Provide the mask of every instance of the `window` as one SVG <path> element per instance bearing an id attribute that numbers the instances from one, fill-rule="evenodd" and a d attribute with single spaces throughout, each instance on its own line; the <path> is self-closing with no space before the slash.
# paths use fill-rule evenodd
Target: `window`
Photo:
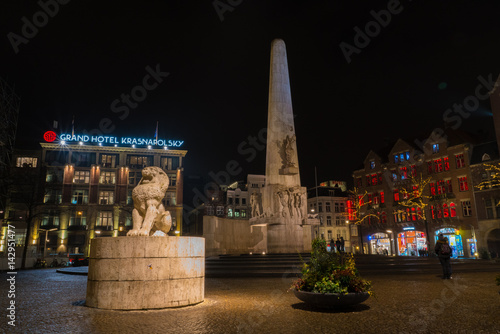
<path id="1" fill-rule="evenodd" d="M 86 190 L 74 190 L 71 202 L 73 204 L 88 204 L 88 191 Z"/>
<path id="2" fill-rule="evenodd" d="M 111 227 L 113 226 L 113 221 L 112 211 L 100 211 L 99 214 L 99 216 L 96 222 L 96 226 Z"/>
<path id="3" fill-rule="evenodd" d="M 214 214 L 214 207 L 212 206 L 206 206 L 206 214 L 209 216 L 213 216 Z"/>
<path id="4" fill-rule="evenodd" d="M 407 167 L 402 167 L 401 166 L 400 171 L 401 180 L 404 180 L 408 178 L 408 172 Z"/>
<path id="5" fill-rule="evenodd" d="M 493 211 L 494 213 L 493 207 L 493 203 L 491 199 L 492 198 L 485 198 L 484 200 L 486 212 L 486 218 L 488 219 L 492 219 L 494 218 Z"/>
<path id="6" fill-rule="evenodd" d="M 129 168 L 137 169 L 146 167 L 152 165 L 152 157 L 150 156 L 140 156 L 130 155 L 128 156 L 127 157 L 127 164 L 131 167 Z"/>
<path id="7" fill-rule="evenodd" d="M 246 211 L 247 210 L 243 209 L 241 211 L 241 216 L 242 218 L 246 218 L 247 216 Z"/>
<path id="8" fill-rule="evenodd" d="M 380 204 L 380 198 L 378 193 L 374 193 L 372 196 L 372 204 L 376 205 Z"/>
<path id="9" fill-rule="evenodd" d="M 71 214 L 69 224 L 69 226 L 85 226 L 86 224 L 86 212 L 84 211 L 73 211 Z"/>
<path id="10" fill-rule="evenodd" d="M 432 161 L 428 161 L 427 164 L 427 168 L 428 174 L 432 174 L 433 170 L 433 168 Z"/>
<path id="11" fill-rule="evenodd" d="M 235 218 L 239 218 L 240 216 L 240 209 L 235 209 L 234 212 L 234 216 Z"/>
<path id="12" fill-rule="evenodd" d="M 320 201 L 318 204 L 318 212 L 323 212 L 322 205 L 322 204 Z"/>
<path id="13" fill-rule="evenodd" d="M 133 204 L 132 191 L 133 190 L 128 190 L 127 195 L 126 204 L 128 205 Z"/>
<path id="14" fill-rule="evenodd" d="M 412 177 L 416 177 L 417 175 L 416 165 L 411 165 L 411 175 Z"/>
<path id="15" fill-rule="evenodd" d="M 46 177 L 46 181 L 47 183 L 51 183 L 62 182 L 63 178 L 63 170 L 61 169 L 54 168 L 50 168 L 48 169 L 47 170 Z"/>
<path id="16" fill-rule="evenodd" d="M 382 173 L 378 173 L 378 184 L 382 184 Z"/>
<path id="17" fill-rule="evenodd" d="M 380 217 L 381 223 L 385 223 L 383 224 L 387 223 L 387 216 L 386 212 L 382 212 Z"/>
<path id="18" fill-rule="evenodd" d="M 432 219 L 435 219 L 436 217 L 434 207 L 432 204 L 430 207 L 430 210 Z"/>
<path id="19" fill-rule="evenodd" d="M 385 203 L 384 193 L 382 190 L 380 193 L 380 201 L 381 203 Z"/>
<path id="20" fill-rule="evenodd" d="M 55 189 L 49 189 L 45 195 L 44 196 L 44 203 L 51 204 L 60 204 L 62 201 L 62 195 L 61 190 Z"/>
<path id="21" fill-rule="evenodd" d="M 17 157 L 16 162 L 16 167 L 21 167 L 36 168 L 37 166 L 37 158 L 29 157 Z"/>
<path id="22" fill-rule="evenodd" d="M 331 216 L 327 216 L 327 226 L 332 226 L 332 220 Z"/>
<path id="23" fill-rule="evenodd" d="M 371 174 L 371 184 L 373 185 L 377 185 L 378 183 L 378 175 L 376 174 Z"/>
<path id="24" fill-rule="evenodd" d="M 239 205 L 240 203 L 239 199 L 240 200 L 237 196 L 235 199 L 235 205 Z"/>
<path id="25" fill-rule="evenodd" d="M 340 203 L 340 212 L 345 212 L 345 204 L 344 203 Z"/>
<path id="26" fill-rule="evenodd" d="M 104 167 L 113 168 L 117 167 L 116 166 L 117 155 L 101 154 L 101 165 Z"/>
<path id="27" fill-rule="evenodd" d="M 42 218 L 41 223 L 41 227 L 50 226 L 59 226 L 59 215 L 58 213 L 54 211 L 50 211 L 49 213 L 43 215 Z"/>
<path id="28" fill-rule="evenodd" d="M 455 203 L 451 202 L 453 203 L 450 203 L 450 217 L 456 217 L 456 207 Z"/>
<path id="29" fill-rule="evenodd" d="M 89 183 L 90 173 L 89 171 L 75 171 L 73 181 L 73 183 L 81 183 L 81 184 L 85 183 Z"/>
<path id="30" fill-rule="evenodd" d="M 325 206 L 326 204 L 326 212 L 331 212 L 331 203 L 330 202 L 326 202 Z"/>
<path id="31" fill-rule="evenodd" d="M 447 171 L 450 169 L 449 159 L 448 157 L 444 157 L 443 159 L 444 165 L 444 170 Z"/>
<path id="32" fill-rule="evenodd" d="M 71 159 L 71 161 L 75 166 L 80 167 L 90 167 L 91 165 L 96 163 L 96 153 L 80 152 L 72 152 Z"/>
<path id="33" fill-rule="evenodd" d="M 397 203 L 400 199 L 399 191 L 398 189 L 394 189 L 394 193 L 393 194 L 395 203 L 396 201 Z"/>
<path id="34" fill-rule="evenodd" d="M 216 211 L 217 216 L 223 216 L 224 214 L 224 206 L 217 206 Z"/>
<path id="35" fill-rule="evenodd" d="M 449 209 L 447 203 L 443 203 L 443 218 L 448 218 L 450 215 Z"/>
<path id="36" fill-rule="evenodd" d="M 129 172 L 129 185 L 134 185 L 138 184 L 142 177 L 142 173 L 140 172 Z"/>
<path id="37" fill-rule="evenodd" d="M 373 161 L 370 161 L 370 169 L 375 169 L 375 165 L 376 167 L 375 162 L 376 161 L 371 160 Z"/>
<path id="38" fill-rule="evenodd" d="M 99 181 L 101 184 L 115 184 L 115 179 L 116 177 L 115 172 L 101 172 L 100 176 Z"/>
<path id="39" fill-rule="evenodd" d="M 440 159 L 435 159 L 434 162 L 434 170 L 437 174 L 438 173 L 443 171 L 443 165 L 441 157 Z"/>
<path id="40" fill-rule="evenodd" d="M 455 154 L 456 162 L 456 169 L 465 167 L 465 165 L 464 154 L 457 154 L 456 156 Z"/>
<path id="41" fill-rule="evenodd" d="M 340 212 L 340 208 L 339 204 L 341 203 L 336 203 L 338 202 L 334 203 L 335 206 L 334 211 L 335 209 L 335 213 L 339 213 Z"/>
<path id="42" fill-rule="evenodd" d="M 165 202 L 165 206 L 173 206 L 177 205 L 176 200 L 176 193 L 174 192 L 167 192 L 164 200 Z"/>
<path id="43" fill-rule="evenodd" d="M 452 193 L 453 192 L 452 189 L 452 184 L 451 179 L 447 179 L 446 181 L 445 179 L 446 185 L 446 189 L 448 193 Z"/>
<path id="44" fill-rule="evenodd" d="M 439 195 L 444 194 L 446 190 L 445 183 L 443 180 L 439 180 L 438 182 L 437 180 L 437 194 Z"/>
<path id="45" fill-rule="evenodd" d="M 336 226 L 345 226 L 345 220 L 340 216 L 336 216 L 335 218 L 335 222 Z"/>
<path id="46" fill-rule="evenodd" d="M 114 192 L 112 191 L 100 191 L 99 196 L 99 204 L 107 205 L 108 204 L 114 204 Z"/>
<path id="47" fill-rule="evenodd" d="M 372 184 L 371 185 L 371 180 L 370 175 L 366 175 L 365 178 L 366 176 L 366 180 L 367 186 L 371 186 Z"/>
<path id="48" fill-rule="evenodd" d="M 396 154 L 394 156 L 394 162 L 397 164 L 399 161 L 399 156 L 400 155 Z"/>
<path id="49" fill-rule="evenodd" d="M 356 179 L 356 183 L 355 181 L 357 187 L 362 187 L 362 177 L 357 177 Z"/>
<path id="50" fill-rule="evenodd" d="M 241 203 L 242 205 L 246 205 L 246 198 L 241 198 Z"/>
<path id="51" fill-rule="evenodd" d="M 228 208 L 227 216 L 229 217 L 233 217 L 233 209 L 232 208 Z"/>
<path id="52" fill-rule="evenodd" d="M 332 240 L 332 230 L 328 230 L 327 234 L 328 232 L 328 240 L 327 238 L 328 242 L 330 240 Z M 333 245 L 329 245 L 332 247 L 333 247 Z"/>
<path id="53" fill-rule="evenodd" d="M 470 216 L 472 215 L 471 204 L 470 200 L 463 200 L 465 201 L 461 201 L 461 203 L 463 211 L 463 216 Z"/>
<path id="54" fill-rule="evenodd" d="M 392 181 L 395 182 L 397 181 L 397 175 L 396 170 L 391 170 Z"/>
<path id="55" fill-rule="evenodd" d="M 439 144 L 433 144 L 432 147 L 432 152 L 435 153 L 439 153 Z"/>
<path id="56" fill-rule="evenodd" d="M 179 166 L 179 158 L 177 157 L 162 157 L 161 160 L 161 166 L 163 169 L 170 170 L 176 170 Z"/>
<path id="57" fill-rule="evenodd" d="M 459 177 L 458 180 L 459 185 L 459 189 L 462 193 L 462 191 L 466 191 L 468 190 L 467 177 L 465 176 L 461 177 Z"/>

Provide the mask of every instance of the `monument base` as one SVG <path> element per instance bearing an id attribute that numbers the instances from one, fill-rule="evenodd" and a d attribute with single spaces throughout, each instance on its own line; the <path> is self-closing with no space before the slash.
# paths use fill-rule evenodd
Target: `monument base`
<path id="1" fill-rule="evenodd" d="M 294 175 L 299 174 L 299 168 L 295 167 L 288 167 L 281 169 L 280 172 L 281 175 Z"/>
<path id="2" fill-rule="evenodd" d="M 205 242 L 204 238 L 188 237 L 162 237 L 134 236 L 129 237 L 101 238 L 93 239 L 91 245 L 86 301 L 86 306 L 104 309 L 129 310 L 157 309 L 192 305 L 202 302 L 204 298 L 205 255 Z"/>

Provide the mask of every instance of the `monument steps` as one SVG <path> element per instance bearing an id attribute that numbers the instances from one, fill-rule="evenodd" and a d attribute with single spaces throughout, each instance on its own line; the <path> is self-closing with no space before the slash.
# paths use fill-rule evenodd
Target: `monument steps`
<path id="1" fill-rule="evenodd" d="M 309 253 L 304 254 L 263 254 L 225 255 L 221 255 L 217 257 L 212 257 L 206 258 L 205 265 L 206 266 L 205 273 L 205 277 L 295 277 L 300 273 L 300 269 L 304 261 L 308 261 L 310 257 Z"/>

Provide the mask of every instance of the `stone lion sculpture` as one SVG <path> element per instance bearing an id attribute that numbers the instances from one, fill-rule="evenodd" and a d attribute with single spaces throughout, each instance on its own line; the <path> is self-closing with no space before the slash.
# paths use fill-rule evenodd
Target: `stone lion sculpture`
<path id="1" fill-rule="evenodd" d="M 128 232 L 126 236 L 147 236 L 152 235 L 157 231 L 161 231 L 167 234 L 170 230 L 172 223 L 170 212 L 165 210 L 162 202 L 169 185 L 169 179 L 167 175 L 161 168 L 152 166 L 142 169 L 142 178 L 136 187 L 132 190 L 132 196 L 134 204 L 134 208 L 132 213 L 133 223 L 133 229 Z"/>

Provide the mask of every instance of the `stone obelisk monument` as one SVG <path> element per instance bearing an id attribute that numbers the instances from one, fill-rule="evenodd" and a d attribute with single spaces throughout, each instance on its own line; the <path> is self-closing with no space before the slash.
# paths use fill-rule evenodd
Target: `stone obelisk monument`
<path id="1" fill-rule="evenodd" d="M 272 42 L 271 53 L 268 113 L 268 121 L 266 167 L 266 182 L 262 190 L 262 205 L 264 212 L 263 217 L 255 220 L 254 224 L 267 224 L 267 248 L 269 253 L 291 253 L 307 251 L 310 249 L 311 237 L 311 226 L 307 225 L 307 217 L 306 213 L 307 203 L 306 187 L 301 187 L 300 179 L 295 131 L 286 50 L 284 40 L 277 39 Z"/>

